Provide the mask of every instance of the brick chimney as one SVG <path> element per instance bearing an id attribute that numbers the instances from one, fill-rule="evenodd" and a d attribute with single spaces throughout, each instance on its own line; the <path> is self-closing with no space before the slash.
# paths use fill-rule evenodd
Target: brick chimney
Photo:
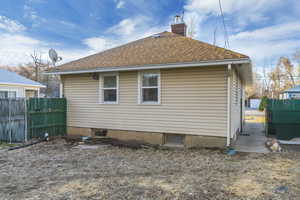
<path id="1" fill-rule="evenodd" d="M 176 34 L 183 35 L 181 36 L 186 36 L 187 27 L 183 20 L 181 16 L 177 15 L 175 17 L 174 24 L 171 25 L 171 31 Z"/>

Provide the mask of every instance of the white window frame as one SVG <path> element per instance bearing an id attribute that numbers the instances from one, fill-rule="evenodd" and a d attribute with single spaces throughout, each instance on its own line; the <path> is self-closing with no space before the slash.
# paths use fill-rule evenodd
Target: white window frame
<path id="1" fill-rule="evenodd" d="M 11 92 L 15 92 L 16 96 L 17 99 L 18 97 L 18 91 L 15 89 L 0 89 L 0 91 Z"/>
<path id="2" fill-rule="evenodd" d="M 37 96 L 34 96 L 38 98 L 40 97 L 40 88 L 33 88 L 27 87 L 23 89 L 25 90 L 23 91 L 24 93 L 24 97 L 27 98 L 26 96 L 26 92 L 27 90 L 36 91 L 37 92 Z"/>
<path id="3" fill-rule="evenodd" d="M 115 73 L 104 73 L 99 75 L 99 103 L 102 104 L 119 104 L 119 73 L 117 72 Z M 114 88 L 104 88 L 104 77 L 106 77 L 107 76 L 116 76 L 116 87 Z M 106 90 L 107 89 L 115 89 L 116 91 L 116 101 L 104 101 L 104 90 Z"/>
<path id="4" fill-rule="evenodd" d="M 160 70 L 147 70 L 143 71 L 138 71 L 138 104 L 145 105 L 160 105 L 161 103 L 161 75 Z M 147 102 L 143 102 L 143 88 L 157 88 L 158 90 L 158 101 Z M 157 74 L 158 76 L 158 85 L 156 86 L 143 87 L 142 82 L 143 84 L 143 75 L 146 74 Z"/>

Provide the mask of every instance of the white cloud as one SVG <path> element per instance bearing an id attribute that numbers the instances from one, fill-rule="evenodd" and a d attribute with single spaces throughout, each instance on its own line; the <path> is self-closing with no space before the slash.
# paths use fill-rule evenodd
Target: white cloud
<path id="1" fill-rule="evenodd" d="M 221 1 L 222 7 L 223 12 L 226 14 L 241 13 L 245 14 L 246 13 L 252 13 L 254 17 L 256 15 L 260 13 L 254 13 L 258 11 L 263 11 L 267 9 L 269 9 L 275 6 L 279 6 L 277 5 L 283 2 L 279 0 L 227 0 L 225 1 Z M 213 14 L 214 15 L 219 15 L 220 11 L 219 5 L 219 1 L 217 0 L 189 0 L 185 8 L 188 11 L 192 11 L 196 12 L 201 15 Z"/>
<path id="2" fill-rule="evenodd" d="M 130 18 L 123 20 L 119 23 L 105 32 L 110 32 L 107 37 L 102 36 L 98 36 L 94 37 L 86 38 L 81 41 L 87 47 L 80 49 L 69 49 L 55 48 L 63 60 L 60 64 L 89 55 L 95 53 L 124 44 L 131 41 L 159 32 L 165 29 L 161 27 L 153 27 L 149 24 L 143 23 L 146 18 L 144 17 L 140 17 L 138 18 Z M 0 46 L 0 65 L 16 65 L 32 61 L 31 60 L 30 55 L 35 50 L 43 53 L 43 57 L 45 60 L 48 59 L 48 51 L 50 47 L 57 46 L 57 44 L 52 44 L 26 36 L 23 34 L 10 34 L 4 33 L 0 35 L 0 44 L 4 44 Z"/>
<path id="3" fill-rule="evenodd" d="M 137 17 L 131 18 L 127 18 L 122 20 L 117 24 L 108 29 L 107 32 L 112 33 L 119 35 L 129 35 L 133 34 L 136 30 L 137 28 L 141 28 L 141 26 L 145 26 L 145 22 L 146 24 L 148 20 L 148 18 L 144 16 L 139 16 Z"/>
<path id="4" fill-rule="evenodd" d="M 102 51 L 106 49 L 114 47 L 116 45 L 117 45 L 116 41 L 113 40 L 108 38 L 102 37 L 90 37 L 92 38 L 87 38 L 83 40 L 83 43 L 89 48 L 91 52 L 97 52 Z"/>
<path id="5" fill-rule="evenodd" d="M 28 3 L 46 3 L 48 1 L 46 0 L 28 0 Z"/>
<path id="6" fill-rule="evenodd" d="M 276 25 L 250 31 L 241 32 L 231 36 L 230 41 L 231 47 L 235 50 L 244 53 L 248 55 L 258 64 L 262 63 L 266 59 L 272 59 L 276 62 L 278 57 L 283 56 L 289 56 L 297 50 L 299 50 L 300 44 L 300 39 L 299 35 L 300 29 L 300 22 L 291 22 L 289 23 Z"/>
<path id="7" fill-rule="evenodd" d="M 32 61 L 30 55 L 35 51 L 42 53 L 42 58 L 44 61 L 49 60 L 48 55 L 48 50 L 56 44 L 49 43 L 19 34 L 4 33 L 0 33 L 0 65 L 16 66 L 17 65 L 27 63 Z M 63 61 L 60 63 L 63 63 L 86 56 L 91 53 L 91 49 L 57 49 L 59 55 L 63 57 Z"/>
<path id="8" fill-rule="evenodd" d="M 127 18 L 121 21 L 117 24 L 107 29 L 107 36 L 90 37 L 83 40 L 82 43 L 86 45 L 88 54 L 96 53 L 101 51 L 125 44 L 132 41 L 152 35 L 169 29 L 169 26 L 152 26 L 148 17 L 142 16 L 138 16 L 140 17 Z"/>
<path id="9" fill-rule="evenodd" d="M 62 20 L 60 21 L 59 22 L 59 23 L 70 28 L 74 28 L 78 26 L 77 25 L 71 22 Z"/>
<path id="10" fill-rule="evenodd" d="M 298 13 L 292 13 L 293 7 L 299 7 L 298 1 L 294 0 L 283 1 L 279 0 L 222 0 L 222 7 L 225 17 L 225 22 L 227 26 L 229 37 L 230 48 L 236 51 L 249 55 L 256 65 L 261 66 L 266 59 L 273 63 L 277 62 L 278 57 L 283 56 L 289 56 L 300 48 L 300 38 L 299 34 L 300 30 L 300 22 L 296 21 Z M 196 34 L 194 38 L 212 43 L 216 26 L 217 28 L 217 45 L 224 47 L 224 31 L 220 16 L 219 0 L 188 0 L 185 6 L 185 19 L 188 25 L 190 20 L 194 19 L 197 23 L 195 27 Z M 285 4 L 289 4 L 291 9 L 291 14 L 287 15 L 281 13 L 284 8 Z"/>
<path id="11" fill-rule="evenodd" d="M 30 53 L 32 53 L 34 49 L 39 47 L 41 46 L 41 42 L 35 39 L 17 34 L 0 34 L 0 44 L 1 42 L 0 49 L 0 64 L 3 65 L 16 65 L 21 63 L 22 62 L 28 62 L 30 57 Z"/>
<path id="12" fill-rule="evenodd" d="M 17 21 L 10 19 L 4 16 L 0 16 L 0 29 L 3 29 L 4 31 L 13 32 L 11 33 L 16 32 L 21 32 L 26 30 L 26 27 Z"/>
<path id="13" fill-rule="evenodd" d="M 25 4 L 23 10 L 24 8 L 24 16 L 25 18 L 29 18 L 33 20 L 36 20 L 38 18 L 37 13 L 31 6 Z"/>
<path id="14" fill-rule="evenodd" d="M 251 31 L 247 31 L 243 32 L 237 34 L 232 37 L 234 39 L 242 39 L 261 40 L 279 40 L 283 38 L 298 36 L 297 34 L 300 32 L 300 22 L 298 21 L 296 22 L 291 22 L 289 23 L 276 25 L 262 28 Z"/>
<path id="15" fill-rule="evenodd" d="M 116 8 L 118 8 L 116 9 L 124 8 L 125 4 L 125 1 L 121 0 L 120 0 L 118 1 L 117 2 Z"/>
<path id="16" fill-rule="evenodd" d="M 222 9 L 225 16 L 225 21 L 230 18 L 230 27 L 228 22 L 227 24 L 229 32 L 233 32 L 238 30 L 242 30 L 248 25 L 252 23 L 260 24 L 266 22 L 270 16 L 267 12 L 277 7 L 280 7 L 284 2 L 280 0 L 225 0 L 227 1 L 222 0 Z M 220 16 L 220 9 L 218 0 L 188 0 L 186 5 L 184 6 L 185 12 L 185 18 L 188 22 L 192 19 L 197 22 L 197 26 L 195 28 L 196 34 L 196 38 L 205 35 L 212 35 L 212 33 L 208 34 L 207 33 L 201 34 L 207 28 L 202 24 L 210 20 L 212 17 L 216 17 Z M 216 26 L 216 19 L 211 21 L 210 26 Z M 218 19 L 217 22 L 221 22 L 221 18 Z"/>
<path id="17" fill-rule="evenodd" d="M 32 24 L 33 27 L 37 27 L 44 23 L 48 22 L 47 21 L 46 19 L 38 15 L 37 11 L 29 4 L 25 4 L 23 8 L 24 12 L 23 16 L 25 17 L 23 18 L 29 19 Z M 34 1 L 36 3 L 40 3 L 43 1 L 41 0 L 42 1 L 36 0 L 31 0 Z M 30 0 L 29 3 L 32 3 Z"/>

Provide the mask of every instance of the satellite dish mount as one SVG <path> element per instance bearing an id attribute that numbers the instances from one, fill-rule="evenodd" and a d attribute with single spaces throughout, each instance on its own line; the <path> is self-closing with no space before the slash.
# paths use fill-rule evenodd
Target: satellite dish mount
<path id="1" fill-rule="evenodd" d="M 49 51 L 49 56 L 52 62 L 53 66 L 55 66 L 56 62 L 58 62 L 62 60 L 62 57 L 59 57 L 57 53 L 54 49 L 51 48 Z"/>

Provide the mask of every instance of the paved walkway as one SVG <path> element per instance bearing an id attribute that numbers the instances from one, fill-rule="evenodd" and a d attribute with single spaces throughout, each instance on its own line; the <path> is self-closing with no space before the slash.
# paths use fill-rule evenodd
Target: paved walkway
<path id="1" fill-rule="evenodd" d="M 264 132 L 264 124 L 262 123 L 253 122 L 253 120 L 246 120 L 246 122 L 243 134 L 239 136 L 237 141 L 234 147 L 236 151 L 243 152 L 248 152 L 265 153 L 269 153 L 269 150 L 265 147 L 265 142 L 267 139 Z M 255 116 L 260 116 L 264 115 L 262 113 L 251 110 L 252 111 L 246 111 L 246 116 L 257 117 Z"/>

